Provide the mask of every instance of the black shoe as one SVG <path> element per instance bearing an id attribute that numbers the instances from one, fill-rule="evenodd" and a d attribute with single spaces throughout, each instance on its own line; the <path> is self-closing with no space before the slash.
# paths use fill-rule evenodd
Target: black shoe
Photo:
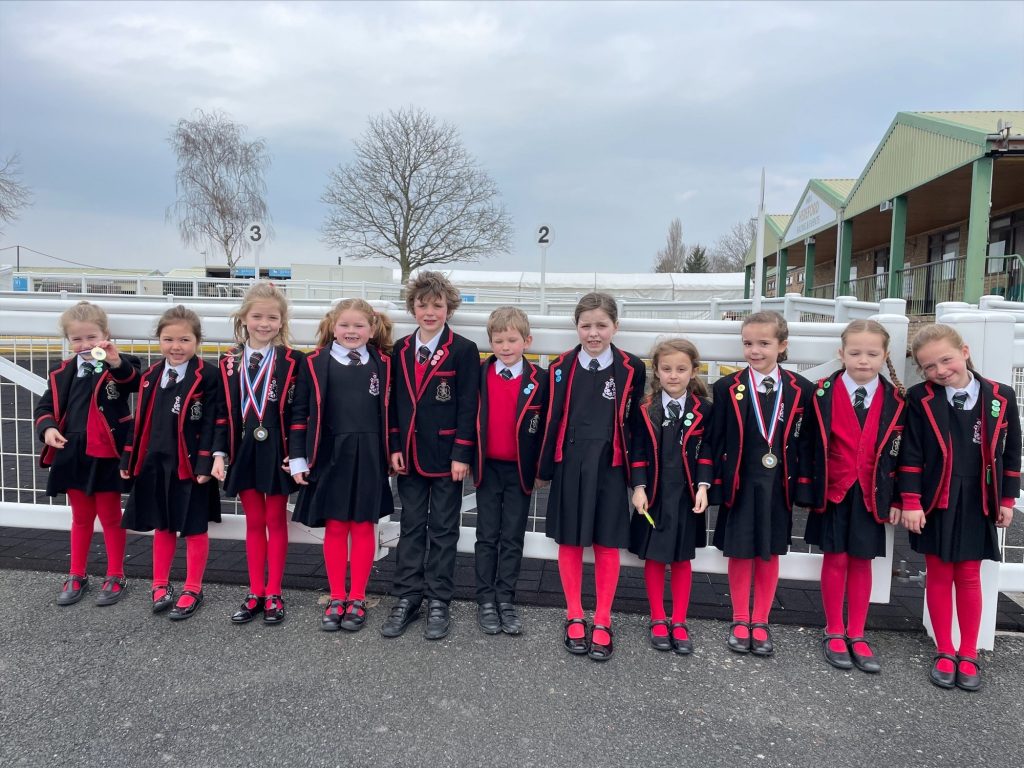
<path id="1" fill-rule="evenodd" d="M 679 655 L 689 655 L 693 653 L 693 645 L 689 635 L 689 631 L 686 622 L 673 623 L 670 630 L 671 644 L 673 652 Z M 687 634 L 686 639 L 680 639 L 675 637 L 675 629 L 682 628 Z"/>
<path id="2" fill-rule="evenodd" d="M 502 622 L 496 604 L 492 602 L 489 602 L 478 605 L 477 616 L 477 623 L 483 632 L 490 635 L 499 634 L 502 629 Z"/>
<path id="3" fill-rule="evenodd" d="M 955 682 L 956 686 L 962 690 L 972 692 L 976 692 L 982 687 L 981 668 L 977 659 L 968 657 L 957 656 L 957 668 Z M 960 664 L 964 662 L 968 662 L 974 665 L 976 670 L 975 674 L 967 674 L 961 671 Z"/>
<path id="4" fill-rule="evenodd" d="M 866 656 L 857 653 L 854 649 L 855 643 L 862 643 L 871 647 L 863 637 L 852 638 L 848 637 L 847 640 L 850 656 L 854 665 L 860 670 L 866 673 L 873 674 L 881 672 L 881 667 L 879 662 L 874 654 Z"/>
<path id="5" fill-rule="evenodd" d="M 343 600 L 331 600 L 321 619 L 321 630 L 331 632 L 340 630 L 342 617 L 347 607 L 347 602 Z"/>
<path id="6" fill-rule="evenodd" d="M 173 585 L 167 585 L 154 587 L 151 592 L 152 598 L 152 604 L 151 609 L 153 613 L 161 613 L 169 609 L 174 605 L 175 595 Z M 161 590 L 165 593 L 159 599 L 155 596 Z"/>
<path id="7" fill-rule="evenodd" d="M 768 624 L 762 623 L 751 623 L 751 654 L 759 656 L 769 656 L 773 654 L 774 648 L 770 633 Z M 756 629 L 763 629 L 766 634 L 766 640 L 757 640 L 752 632 Z"/>
<path id="8" fill-rule="evenodd" d="M 848 651 L 834 651 L 830 646 L 831 640 L 841 640 L 845 642 L 845 635 L 833 634 L 826 633 L 822 639 L 822 648 L 824 657 L 827 663 L 836 668 L 843 670 L 848 670 L 852 669 L 854 664 Z"/>
<path id="9" fill-rule="evenodd" d="M 68 606 L 76 603 L 80 601 L 88 587 L 88 577 L 69 574 L 63 581 L 62 589 L 56 601 L 59 606 Z"/>
<path id="10" fill-rule="evenodd" d="M 655 649 L 661 651 L 667 651 L 672 649 L 672 643 L 666 630 L 666 635 L 659 635 L 655 634 L 654 630 L 656 626 L 664 626 L 668 631 L 669 622 L 666 618 L 661 620 L 652 620 L 649 625 L 649 641 L 651 646 Z"/>
<path id="11" fill-rule="evenodd" d="M 507 634 L 514 635 L 522 634 L 522 621 L 517 612 L 516 606 L 512 603 L 499 603 L 498 608 L 500 616 L 501 627 L 501 631 Z"/>
<path id="12" fill-rule="evenodd" d="M 738 653 L 747 653 L 751 651 L 750 625 L 745 622 L 733 622 L 730 627 L 730 632 L 727 644 L 729 649 Z M 747 637 L 743 638 L 738 637 L 735 633 L 735 629 L 742 626 L 747 628 L 748 632 Z"/>
<path id="13" fill-rule="evenodd" d="M 407 598 L 401 598 L 393 607 L 389 615 L 381 627 L 381 633 L 383 637 L 392 638 L 402 636 L 411 622 L 419 618 L 420 600 L 414 602 Z"/>
<path id="14" fill-rule="evenodd" d="M 278 595 L 267 595 L 264 605 L 264 614 L 263 623 L 269 625 L 274 625 L 281 624 L 284 620 L 286 616 L 285 608 L 282 596 Z"/>
<path id="15" fill-rule="evenodd" d="M 364 625 L 366 621 L 366 603 L 362 600 L 354 600 L 349 603 L 345 609 L 343 616 L 340 622 L 340 627 L 345 630 L 352 632 L 359 631 Z"/>
<path id="16" fill-rule="evenodd" d="M 571 654 L 578 655 L 583 655 L 588 653 L 589 649 L 587 626 L 585 619 L 579 618 L 569 619 L 565 621 L 564 646 Z M 576 624 L 581 625 L 584 631 L 582 637 L 576 638 L 569 637 L 569 628 Z"/>
<path id="17" fill-rule="evenodd" d="M 243 624 L 251 622 L 257 615 L 263 612 L 264 608 L 264 598 L 250 593 L 245 598 L 240 608 L 234 613 L 230 617 L 231 622 L 238 624 Z"/>
<path id="18" fill-rule="evenodd" d="M 443 601 L 435 599 L 428 600 L 427 616 L 424 628 L 424 637 L 428 640 L 439 640 L 447 636 L 450 630 L 451 625 L 449 608 L 448 604 Z"/>
<path id="19" fill-rule="evenodd" d="M 127 579 L 123 576 L 108 576 L 104 581 L 100 591 L 95 600 L 95 604 L 101 607 L 113 605 L 120 601 L 127 589 Z"/>
<path id="20" fill-rule="evenodd" d="M 591 634 L 590 647 L 587 655 L 593 660 L 598 661 L 606 661 L 610 659 L 614 652 L 612 632 L 611 628 L 603 625 L 593 624 Z M 607 644 L 603 644 L 596 642 L 593 638 L 593 633 L 599 630 L 603 630 L 608 634 L 609 638 Z"/>
<path id="21" fill-rule="evenodd" d="M 932 683 L 938 687 L 946 689 L 951 689 L 956 688 L 958 664 L 957 659 L 953 655 L 942 653 L 937 653 L 934 657 L 934 662 L 929 674 L 929 678 Z M 940 671 L 937 667 L 937 662 L 942 659 L 946 659 L 953 663 L 953 671 L 947 672 Z"/>
<path id="22" fill-rule="evenodd" d="M 193 602 L 189 606 L 182 607 L 177 604 L 170 611 L 168 618 L 173 621 L 178 621 L 190 618 L 199 608 L 202 604 L 204 597 L 201 588 L 198 592 L 187 590 L 182 590 L 182 597 L 189 596 L 193 598 Z"/>

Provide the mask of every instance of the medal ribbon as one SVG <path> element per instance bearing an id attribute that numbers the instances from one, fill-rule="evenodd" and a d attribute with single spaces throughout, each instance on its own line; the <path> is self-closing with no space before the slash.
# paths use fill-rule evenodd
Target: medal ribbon
<path id="1" fill-rule="evenodd" d="M 753 394 L 754 407 L 754 412 L 760 433 L 765 439 L 769 446 L 769 452 L 773 447 L 773 439 L 778 423 L 778 416 L 782 398 L 782 388 L 781 375 L 776 391 L 776 396 L 775 403 L 772 409 L 772 414 L 769 428 L 766 430 L 763 415 L 761 411 L 760 400 L 759 394 L 755 383 L 752 369 L 748 369 L 751 390 Z"/>
<path id="2" fill-rule="evenodd" d="M 270 347 L 270 351 L 263 357 L 254 380 L 250 378 L 248 366 L 241 366 L 241 395 L 242 421 L 244 421 L 248 412 L 252 411 L 260 423 L 262 423 L 268 400 L 269 390 L 269 372 L 272 368 L 275 355 L 274 347 Z M 256 397 L 262 383 L 263 391 L 261 397 Z"/>

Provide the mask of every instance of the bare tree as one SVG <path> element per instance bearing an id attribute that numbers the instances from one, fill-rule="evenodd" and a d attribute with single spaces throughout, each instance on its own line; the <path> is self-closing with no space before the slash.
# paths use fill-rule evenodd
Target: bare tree
<path id="1" fill-rule="evenodd" d="M 685 271 L 687 248 L 683 241 L 681 220 L 675 217 L 670 223 L 665 246 L 657 252 L 653 270 L 656 273 L 680 273 Z"/>
<path id="2" fill-rule="evenodd" d="M 266 190 L 264 174 L 271 164 L 263 139 L 244 140 L 245 126 L 233 122 L 225 113 L 197 110 L 193 119 L 180 119 L 168 140 L 177 155 L 176 189 L 177 199 L 167 212 L 167 218 L 175 220 L 183 243 L 198 250 L 211 246 L 223 252 L 231 274 L 250 244 L 245 228 L 249 222 L 259 222 L 269 228 L 269 213 L 264 197 Z M 265 231 L 257 234 L 265 241 L 273 232 Z"/>
<path id="3" fill-rule="evenodd" d="M 512 229 L 510 215 L 498 202 L 498 187 L 465 148 L 457 129 L 416 108 L 408 108 L 369 118 L 368 130 L 355 143 L 355 162 L 332 170 L 322 201 L 330 207 L 322 227 L 323 239 L 331 247 L 344 249 L 352 259 L 381 258 L 393 260 L 401 267 L 403 285 L 412 271 L 430 264 L 467 262 L 509 250 Z"/>
<path id="4" fill-rule="evenodd" d="M 21 180 L 20 154 L 16 153 L 3 160 L 0 166 L 0 227 L 16 220 L 21 209 L 31 204 L 31 191 Z M 0 228 L 0 235 L 4 230 Z"/>
<path id="5" fill-rule="evenodd" d="M 734 224 L 728 233 L 719 238 L 710 254 L 711 269 L 715 272 L 743 272 L 746 255 L 756 236 L 756 220 L 742 220 Z"/>

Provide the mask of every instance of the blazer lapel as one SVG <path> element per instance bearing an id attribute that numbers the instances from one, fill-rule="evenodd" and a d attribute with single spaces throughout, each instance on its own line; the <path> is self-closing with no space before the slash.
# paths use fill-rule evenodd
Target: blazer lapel
<path id="1" fill-rule="evenodd" d="M 426 370 L 424 375 L 416 397 L 417 401 L 421 399 L 434 375 L 445 362 L 450 352 L 449 348 L 453 340 L 454 334 L 446 323 L 442 332 L 442 338 L 431 357 L 427 362 Z"/>

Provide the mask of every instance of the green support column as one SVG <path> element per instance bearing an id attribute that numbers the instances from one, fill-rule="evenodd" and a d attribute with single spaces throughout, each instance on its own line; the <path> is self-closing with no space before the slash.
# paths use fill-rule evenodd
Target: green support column
<path id="1" fill-rule="evenodd" d="M 781 298 L 785 295 L 787 286 L 786 282 L 788 275 L 788 248 L 781 248 L 777 253 L 777 297 Z"/>
<path id="2" fill-rule="evenodd" d="M 744 280 L 744 299 L 751 299 L 751 292 L 753 265 L 749 265 L 744 268 L 745 279 Z"/>
<path id="3" fill-rule="evenodd" d="M 762 266 L 762 277 L 759 296 L 767 298 L 768 267 L 767 261 L 765 261 Z"/>
<path id="4" fill-rule="evenodd" d="M 888 278 L 887 298 L 902 298 L 902 272 L 905 260 L 907 209 L 907 196 L 901 195 L 893 199 Z"/>
<path id="5" fill-rule="evenodd" d="M 804 296 L 811 297 L 813 292 L 815 275 L 815 243 L 811 242 L 805 245 L 804 286 Z"/>
<path id="6" fill-rule="evenodd" d="M 983 157 L 973 162 L 972 170 L 972 183 L 968 227 L 967 251 L 963 301 L 977 304 L 983 292 L 990 222 L 991 193 L 993 173 L 993 157 Z"/>
<path id="7" fill-rule="evenodd" d="M 845 295 L 849 289 L 848 285 L 850 278 L 853 244 L 853 224 L 852 220 L 844 220 L 842 223 L 842 239 L 840 257 L 840 261 L 839 284 L 836 288 L 836 296 Z"/>

